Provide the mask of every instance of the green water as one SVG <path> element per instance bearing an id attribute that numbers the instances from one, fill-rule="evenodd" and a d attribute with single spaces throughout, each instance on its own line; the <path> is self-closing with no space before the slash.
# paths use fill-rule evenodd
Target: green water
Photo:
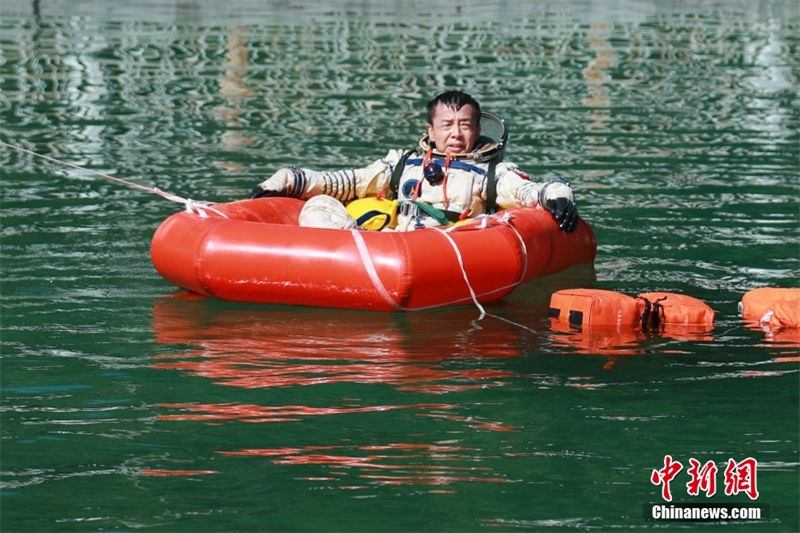
<path id="1" fill-rule="evenodd" d="M 736 308 L 745 291 L 762 286 L 797 286 L 800 273 L 800 203 L 798 165 L 800 13 L 793 0 L 710 2 L 319 2 L 65 2 L 4 0 L 0 6 L 0 141 L 193 199 L 227 201 L 244 197 L 256 183 L 281 166 L 299 164 L 321 169 L 366 164 L 393 147 L 412 147 L 423 130 L 423 104 L 439 91 L 460 86 L 510 122 L 511 138 L 506 156 L 536 179 L 567 177 L 576 189 L 580 212 L 597 233 L 598 255 L 593 269 L 578 269 L 535 282 L 488 308 L 482 321 L 473 307 L 414 314 L 384 314 L 246 305 L 190 298 L 162 280 L 150 265 L 148 242 L 159 222 L 182 206 L 81 171 L 0 146 L 2 315 L 0 531 L 439 531 L 664 529 L 738 531 L 797 531 L 800 527 L 798 476 L 800 409 L 797 342 L 747 329 Z M 551 291 L 580 285 L 631 293 L 660 290 L 690 294 L 707 302 L 717 313 L 713 333 L 683 338 L 656 336 L 617 346 L 552 330 L 546 312 Z M 673 502 L 757 505 L 769 512 L 758 522 L 659 522 L 644 518 L 644 504 L 665 502 L 650 476 L 668 454 L 685 466 L 671 484 Z M 726 463 L 756 459 L 758 498 L 724 493 Z M 686 486 L 690 458 L 718 465 L 716 496 L 690 495 Z"/>

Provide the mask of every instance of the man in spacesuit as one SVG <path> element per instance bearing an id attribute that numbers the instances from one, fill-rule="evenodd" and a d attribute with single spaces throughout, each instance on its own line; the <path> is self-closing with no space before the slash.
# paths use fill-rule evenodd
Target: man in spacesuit
<path id="1" fill-rule="evenodd" d="M 358 227 L 359 223 L 344 206 L 357 198 L 384 197 L 398 201 L 392 203 L 397 212 L 392 214 L 392 229 L 399 231 L 445 225 L 499 209 L 539 205 L 551 212 L 561 229 L 570 233 L 578 226 L 578 214 L 572 190 L 567 182 L 560 178 L 544 183 L 531 182 L 515 164 L 501 161 L 505 139 L 492 139 L 481 135 L 481 118 L 491 114 L 482 113 L 478 102 L 465 92 L 449 91 L 436 96 L 427 106 L 427 130 L 415 151 L 391 150 L 386 156 L 363 168 L 323 172 L 294 167 L 281 169 L 254 189 L 250 198 L 269 196 L 289 196 L 308 200 L 300 214 L 300 224 L 306 226 L 350 229 Z"/>

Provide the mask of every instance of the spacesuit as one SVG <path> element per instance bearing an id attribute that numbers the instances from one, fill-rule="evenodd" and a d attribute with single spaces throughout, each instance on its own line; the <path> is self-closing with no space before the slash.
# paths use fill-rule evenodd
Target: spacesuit
<path id="1" fill-rule="evenodd" d="M 396 223 L 391 229 L 402 231 L 445 225 L 499 209 L 540 205 L 551 212 L 562 229 L 572 232 L 579 223 L 572 190 L 566 181 L 559 179 L 544 183 L 531 182 L 515 164 L 500 161 L 504 144 L 482 136 L 476 147 L 470 153 L 446 154 L 438 152 L 424 135 L 415 151 L 390 150 L 386 156 L 363 168 L 331 171 L 322 171 L 293 167 L 281 169 L 254 189 L 250 197 L 287 196 L 308 200 L 300 215 L 300 225 L 349 229 L 360 226 L 344 206 L 355 199 L 385 196 L 396 200 Z"/>

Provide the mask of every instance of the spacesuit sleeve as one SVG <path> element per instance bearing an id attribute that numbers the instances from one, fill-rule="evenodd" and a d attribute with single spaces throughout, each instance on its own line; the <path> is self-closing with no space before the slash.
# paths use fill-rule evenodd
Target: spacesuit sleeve
<path id="1" fill-rule="evenodd" d="M 517 166 L 509 163 L 499 163 L 496 170 L 497 182 L 497 204 L 501 209 L 505 209 L 515 207 L 536 205 L 540 191 L 544 184 L 534 182 L 522 177 L 523 175 Z"/>
<path id="2" fill-rule="evenodd" d="M 574 201 L 573 193 L 568 184 L 559 182 L 533 182 L 526 178 L 516 165 L 509 163 L 499 163 L 496 170 L 497 182 L 497 205 L 503 209 L 524 206 L 533 206 L 538 204 L 543 194 L 543 200 L 562 197 L 572 202 Z"/>
<path id="3" fill-rule="evenodd" d="M 388 187 L 394 167 L 400 159 L 403 151 L 397 150 L 391 150 L 386 156 L 363 168 L 326 171 L 320 171 L 304 168 L 295 167 L 283 168 L 279 170 L 268 179 L 260 183 L 257 187 L 274 195 L 288 196 L 306 199 L 323 194 L 331 196 L 343 202 L 374 195 Z"/>

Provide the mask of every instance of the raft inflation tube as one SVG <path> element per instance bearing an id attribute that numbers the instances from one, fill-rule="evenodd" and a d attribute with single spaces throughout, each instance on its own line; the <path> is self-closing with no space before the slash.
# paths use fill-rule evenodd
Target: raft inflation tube
<path id="1" fill-rule="evenodd" d="M 164 221 L 155 232 L 151 245 L 151 257 L 156 270 L 170 283 L 196 293 L 230 301 L 389 311 L 419 310 L 497 301 L 533 278 L 554 273 L 574 265 L 592 263 L 597 252 L 593 230 L 581 219 L 575 232 L 562 232 L 549 212 L 539 207 L 512 208 L 453 227 L 423 229 L 407 232 L 347 230 L 300 227 L 297 221 L 303 202 L 295 198 L 273 197 L 214 204 L 214 211 L 175 213 Z"/>

